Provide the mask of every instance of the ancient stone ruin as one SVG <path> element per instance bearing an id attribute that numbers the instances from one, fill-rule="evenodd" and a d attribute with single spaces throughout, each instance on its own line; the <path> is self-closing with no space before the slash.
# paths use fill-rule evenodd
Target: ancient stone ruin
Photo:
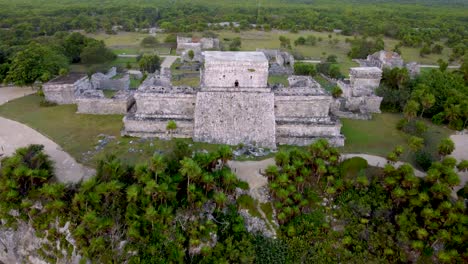
<path id="1" fill-rule="evenodd" d="M 219 39 L 215 38 L 205 38 L 185 37 L 177 36 L 177 54 L 181 56 L 182 61 L 193 62 L 202 62 L 202 50 L 219 50 L 220 46 Z M 193 60 L 189 56 L 189 52 L 191 49 L 194 53 Z"/>
<path id="2" fill-rule="evenodd" d="M 125 74 L 122 76 L 118 76 L 116 67 L 112 67 L 106 74 L 100 73 L 101 72 L 96 73 L 91 76 L 91 81 L 93 85 L 94 89 L 109 90 L 128 90 L 130 85 L 130 78 L 129 74 Z"/>
<path id="3" fill-rule="evenodd" d="M 58 77 L 43 85 L 44 96 L 47 101 L 59 104 L 77 104 L 77 113 L 92 114 L 126 114 L 128 110 L 134 103 L 133 92 L 129 90 L 130 79 L 128 73 L 120 78 L 116 78 L 117 74 L 115 66 L 106 74 L 100 73 L 93 74 L 91 78 L 84 74 L 72 73 L 66 76 Z M 112 90 L 116 91 L 114 95 L 109 98 L 105 96 L 103 90 Z"/>
<path id="4" fill-rule="evenodd" d="M 89 79 L 86 74 L 72 73 L 65 76 L 60 76 L 44 84 L 42 88 L 47 101 L 59 104 L 72 104 L 76 103 L 76 100 L 80 94 L 87 90 L 94 89 Z"/>
<path id="5" fill-rule="evenodd" d="M 205 51 L 203 55 L 205 64 L 201 72 L 201 86 L 199 90 L 189 87 L 175 87 L 170 84 L 170 76 L 164 68 L 161 74 L 148 77 L 135 93 L 135 105 L 124 119 L 124 129 L 123 134 L 132 136 L 169 138 L 171 137 L 192 138 L 196 141 L 234 145 L 241 144 L 254 144 L 261 147 L 275 148 L 277 144 L 307 145 L 320 138 L 325 138 L 335 145 L 340 146 L 344 145 L 344 138 L 340 133 L 341 123 L 329 115 L 332 97 L 321 88 L 319 84 L 309 77 L 293 76 L 289 79 L 291 85 L 287 88 L 273 89 L 267 86 L 269 62 L 263 52 L 227 52 Z M 170 130 L 167 125 L 170 120 L 176 121 L 177 128 Z"/>
<path id="6" fill-rule="evenodd" d="M 340 81 L 337 84 L 343 92 L 342 97 L 335 100 L 332 107 L 332 113 L 337 116 L 341 117 L 357 119 L 368 119 L 372 118 L 372 113 L 380 113 L 380 105 L 383 98 L 375 95 L 375 90 L 379 87 L 382 74 L 382 70 L 376 67 L 356 67 L 350 69 L 350 78 L 346 80 Z"/>
<path id="7" fill-rule="evenodd" d="M 268 60 L 270 65 L 269 70 L 269 74 L 274 75 L 290 75 L 294 73 L 294 66 L 295 60 L 293 56 L 287 52 L 282 51 L 273 49 L 257 49 L 257 51 L 264 53 Z"/>
<path id="8" fill-rule="evenodd" d="M 389 68 L 389 69 L 398 68 L 407 68 L 411 76 L 415 76 L 419 74 L 420 70 L 419 65 L 415 62 L 410 62 L 406 64 L 398 53 L 394 52 L 386 51 L 382 50 L 367 56 L 367 60 L 357 60 L 361 67 L 376 67 L 380 69 Z"/>

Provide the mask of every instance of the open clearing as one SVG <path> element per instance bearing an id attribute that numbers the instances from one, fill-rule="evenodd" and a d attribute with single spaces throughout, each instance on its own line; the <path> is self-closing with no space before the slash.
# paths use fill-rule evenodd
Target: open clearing
<path id="1" fill-rule="evenodd" d="M 343 73 L 347 74 L 350 67 L 358 66 L 358 64 L 352 61 L 347 55 L 350 50 L 350 44 L 346 43 L 346 39 L 351 39 L 354 37 L 328 32 L 306 31 L 301 31 L 297 33 L 293 33 L 286 31 L 273 30 L 268 32 L 255 30 L 242 31 L 238 33 L 230 30 L 223 30 L 213 32 L 218 34 L 221 42 L 227 42 L 236 37 L 241 38 L 242 43 L 241 50 L 248 51 L 259 49 L 279 49 L 280 45 L 279 36 L 284 36 L 290 39 L 293 50 L 296 51 L 308 59 L 317 60 L 323 59 L 332 54 L 337 55 L 341 70 Z M 120 32 L 115 35 L 109 35 L 104 33 L 88 34 L 86 35 L 103 41 L 117 54 L 159 53 L 160 54 L 165 54 L 169 52 L 167 48 L 159 46 L 150 49 L 141 48 L 140 44 L 144 37 L 150 36 L 148 34 L 135 32 Z M 437 65 L 437 59 L 447 60 L 451 52 L 450 48 L 444 47 L 442 54 L 432 54 L 421 57 L 419 54 L 420 48 L 405 47 L 401 47 L 402 56 L 405 62 L 415 61 L 421 64 Z M 307 37 L 309 34 L 321 39 L 315 46 L 293 46 L 294 40 L 301 36 Z M 392 50 L 399 41 L 395 39 L 388 38 L 384 38 L 385 46 L 385 50 Z M 159 43 L 163 43 L 168 34 L 164 33 L 158 33 L 156 37 Z M 193 35 L 202 36 L 201 32 L 194 32 Z M 337 39 L 337 43 L 330 42 L 330 39 Z M 441 41 L 436 43 L 444 45 Z"/>

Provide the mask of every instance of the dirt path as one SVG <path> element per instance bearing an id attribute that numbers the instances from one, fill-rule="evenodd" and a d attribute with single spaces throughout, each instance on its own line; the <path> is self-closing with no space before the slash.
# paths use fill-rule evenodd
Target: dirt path
<path id="1" fill-rule="evenodd" d="M 15 121 L 0 117 L 0 154 L 11 155 L 17 148 L 24 147 L 30 144 L 39 144 L 44 145 L 45 152 L 49 155 L 54 162 L 55 172 L 57 179 L 61 182 L 76 182 L 89 177 L 94 173 L 94 171 L 76 162 L 75 159 L 61 149 L 56 143 L 34 130 L 25 125 L 22 124 Z"/>
<path id="2" fill-rule="evenodd" d="M 170 68 L 172 64 L 176 61 L 179 56 L 164 56 L 165 59 L 164 60 L 162 64 L 161 63 L 161 68 Z"/>
<path id="3" fill-rule="evenodd" d="M 76 162 L 75 159 L 61 149 L 61 147 L 51 140 L 28 126 L 12 120 L 0 117 L 0 155 L 11 155 L 17 148 L 24 147 L 30 144 L 40 144 L 44 145 L 45 152 L 49 155 L 54 162 L 55 173 L 59 182 L 76 182 L 90 177 L 95 171 Z M 4 88 L 0 88 L 0 105 L 1 105 L 13 99 L 21 97 L 35 92 L 29 88 L 13 87 L 6 87 Z"/>
<path id="4" fill-rule="evenodd" d="M 36 92 L 30 87 L 24 87 L 8 86 L 6 87 L 0 87 L 0 105 L 6 103 L 11 100 L 28 95 Z"/>
<path id="5" fill-rule="evenodd" d="M 468 160 L 468 134 L 461 134 L 459 135 L 453 135 L 450 137 L 455 144 L 455 149 L 451 156 L 457 159 L 458 163 L 462 160 Z M 455 188 L 457 191 L 465 185 L 468 181 L 468 172 L 459 172 L 461 183 L 459 188 Z"/>

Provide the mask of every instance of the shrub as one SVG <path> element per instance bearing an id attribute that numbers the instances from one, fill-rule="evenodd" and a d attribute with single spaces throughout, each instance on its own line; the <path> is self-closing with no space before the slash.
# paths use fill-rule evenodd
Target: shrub
<path id="1" fill-rule="evenodd" d="M 430 168 L 431 165 L 434 160 L 430 153 L 426 152 L 428 151 L 421 150 L 421 151 L 416 152 L 415 157 L 416 164 L 423 170 L 426 171 Z"/>
<path id="2" fill-rule="evenodd" d="M 403 118 L 404 119 L 399 120 L 396 126 L 397 129 L 401 131 L 408 125 L 409 121 Z"/>
<path id="3" fill-rule="evenodd" d="M 332 96 L 335 98 L 341 97 L 341 96 L 343 93 L 342 89 L 340 87 L 336 86 L 335 85 L 332 89 Z"/>
<path id="4" fill-rule="evenodd" d="M 349 179 L 353 179 L 357 177 L 360 171 L 365 170 L 368 166 L 367 160 L 364 159 L 360 157 L 353 157 L 342 162 L 340 166 L 341 176 Z"/>
<path id="5" fill-rule="evenodd" d="M 432 117 L 432 122 L 437 125 L 442 125 L 445 119 L 445 113 L 443 112 L 441 112 L 437 114 Z"/>
<path id="6" fill-rule="evenodd" d="M 315 65 L 307 63 L 295 63 L 294 66 L 294 73 L 297 75 L 302 75 L 315 76 L 316 74 L 316 72 Z"/>
<path id="7" fill-rule="evenodd" d="M 40 106 L 43 107 L 50 107 L 58 105 L 56 104 L 58 103 L 48 101 L 44 99 L 43 98 L 40 102 Z"/>

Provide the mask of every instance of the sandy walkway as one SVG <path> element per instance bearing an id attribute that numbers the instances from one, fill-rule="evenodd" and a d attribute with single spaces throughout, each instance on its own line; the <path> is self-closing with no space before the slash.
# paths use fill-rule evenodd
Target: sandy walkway
<path id="1" fill-rule="evenodd" d="M 451 156 L 455 158 L 459 161 L 464 160 L 468 160 L 468 134 L 463 134 L 461 135 L 453 135 L 450 137 L 455 144 L 455 149 Z M 455 188 L 455 190 L 458 190 L 464 186 L 467 181 L 468 183 L 468 172 L 459 172 L 461 183 L 459 188 Z"/>
<path id="2" fill-rule="evenodd" d="M 24 87 L 8 86 L 6 87 L 0 87 L 0 105 L 6 103 L 11 100 L 21 97 L 37 92 L 31 89 L 33 88 L 29 87 Z"/>
<path id="3" fill-rule="evenodd" d="M 24 147 L 30 144 L 40 144 L 44 145 L 45 152 L 49 155 L 54 162 L 55 172 L 57 179 L 61 182 L 77 182 L 82 179 L 90 177 L 94 172 L 94 171 L 78 163 L 67 153 L 62 150 L 56 143 L 34 130 L 23 124 L 4 118 L 0 117 L 0 154 L 9 155 L 13 153 L 17 148 Z"/>
<path id="4" fill-rule="evenodd" d="M 11 155 L 17 148 L 24 147 L 30 144 L 40 144 L 44 145 L 45 152 L 49 155 L 54 162 L 55 172 L 58 180 L 62 182 L 77 182 L 82 179 L 90 177 L 95 171 L 76 162 L 75 159 L 65 152 L 54 142 L 48 138 L 31 128 L 15 121 L 0 117 L 0 155 Z M 21 97 L 35 92 L 31 88 L 13 87 L 2 87 L 0 90 L 0 105 L 1 105 L 13 99 Z"/>
<path id="5" fill-rule="evenodd" d="M 179 56 L 164 56 L 164 60 L 162 64 L 161 63 L 161 68 L 170 68 L 172 64 L 176 61 Z"/>

